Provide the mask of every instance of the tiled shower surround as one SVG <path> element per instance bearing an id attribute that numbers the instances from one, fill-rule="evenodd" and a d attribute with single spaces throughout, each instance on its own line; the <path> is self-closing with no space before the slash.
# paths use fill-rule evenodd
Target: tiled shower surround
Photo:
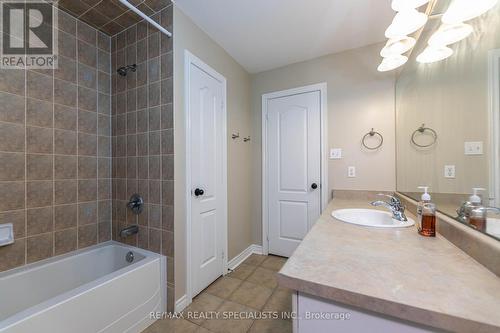
<path id="1" fill-rule="evenodd" d="M 55 70 L 0 69 L 0 223 L 13 223 L 16 241 L 12 246 L 0 247 L 0 271 L 68 252 L 110 239 L 111 203 L 111 82 L 110 37 L 60 11 L 59 16 L 59 68 Z"/>
<path id="2" fill-rule="evenodd" d="M 112 150 L 113 222 L 113 239 L 156 252 L 167 256 L 168 270 L 167 278 L 168 282 L 169 308 L 172 309 L 174 300 L 174 239 L 173 226 L 174 210 L 173 206 L 174 190 L 173 172 L 174 160 L 172 99 L 173 95 L 173 75 L 172 40 L 143 21 L 112 37 Z M 134 192 L 140 194 L 145 200 L 145 208 L 139 216 L 134 215 L 125 206 Z M 168 30 L 172 32 L 172 5 L 152 17 Z M 122 228 L 134 224 L 139 224 L 139 234 L 122 240 L 118 233 Z M 116 68 L 136 64 L 138 69 L 134 72 L 129 71 L 126 77 L 116 74 Z"/>
<path id="3" fill-rule="evenodd" d="M 166 255 L 168 264 L 168 308 L 172 311 L 174 303 L 173 170 L 173 144 L 172 79 L 173 73 L 172 40 L 143 21 L 112 37 L 93 28 L 64 12 L 59 11 L 59 68 L 55 70 L 35 70 L 13 69 L 0 70 L 0 223 L 13 223 L 16 240 L 14 244 L 0 248 L 0 272 L 9 269 L 113 239 Z M 143 213 L 138 216 L 132 215 L 125 205 L 132 193 L 138 193 L 144 197 L 146 205 Z M 172 32 L 172 4 L 151 17 Z M 139 234 L 124 240 L 119 237 L 119 229 L 132 224 L 139 224 Z M 137 63 L 137 71 L 124 77 L 115 74 L 118 66 Z"/>

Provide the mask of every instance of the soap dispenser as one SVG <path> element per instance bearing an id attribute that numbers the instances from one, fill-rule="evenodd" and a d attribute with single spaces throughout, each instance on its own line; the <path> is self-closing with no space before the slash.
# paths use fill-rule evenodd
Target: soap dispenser
<path id="1" fill-rule="evenodd" d="M 435 237 L 436 233 L 436 205 L 431 202 L 431 197 L 428 191 L 429 186 L 420 186 L 417 188 L 425 190 L 421 197 L 421 201 L 417 204 L 417 209 L 418 231 L 420 235 L 427 237 Z"/>
<path id="2" fill-rule="evenodd" d="M 470 204 L 467 208 L 465 214 L 466 212 L 466 219 L 467 223 L 476 229 L 481 231 L 485 231 L 486 227 L 487 217 L 487 208 L 482 205 L 482 200 L 478 193 L 480 191 L 484 191 L 484 188 L 473 188 L 473 193 L 469 199 Z"/>

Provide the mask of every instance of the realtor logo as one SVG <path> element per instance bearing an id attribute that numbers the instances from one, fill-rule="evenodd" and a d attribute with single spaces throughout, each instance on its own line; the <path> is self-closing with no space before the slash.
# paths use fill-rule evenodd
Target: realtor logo
<path id="1" fill-rule="evenodd" d="M 0 8 L 1 27 L 3 32 L 1 40 L 0 61 L 1 59 L 0 68 L 52 69 L 57 67 L 57 19 L 56 8 L 52 2 L 40 0 L 24 0 L 26 1 L 2 0 Z"/>

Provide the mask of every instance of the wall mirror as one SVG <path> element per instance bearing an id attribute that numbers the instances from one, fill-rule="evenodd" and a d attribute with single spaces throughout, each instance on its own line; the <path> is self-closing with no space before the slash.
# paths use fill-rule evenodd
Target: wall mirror
<path id="1" fill-rule="evenodd" d="M 490 210 L 486 226 L 480 229 L 470 224 L 456 212 L 472 193 L 472 188 L 485 188 L 481 193 L 484 207 L 500 207 L 500 35 L 500 12 L 496 9 L 465 23 L 473 27 L 473 31 L 467 38 L 449 45 L 454 54 L 444 60 L 425 64 L 416 61 L 417 56 L 425 49 L 431 36 L 441 25 L 441 15 L 449 7 L 449 1 L 438 1 L 433 9 L 428 22 L 421 34 L 408 62 L 398 75 L 396 85 L 397 191 L 419 201 L 422 192 L 417 186 L 429 186 L 433 199 L 440 211 L 464 223 L 500 240 L 500 215 Z"/>

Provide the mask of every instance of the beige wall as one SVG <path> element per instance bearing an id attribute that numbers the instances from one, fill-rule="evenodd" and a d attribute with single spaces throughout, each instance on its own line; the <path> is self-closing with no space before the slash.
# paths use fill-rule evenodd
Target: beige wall
<path id="1" fill-rule="evenodd" d="M 489 183 L 488 170 L 488 137 L 489 133 L 488 112 L 488 51 L 500 48 L 500 4 L 486 15 L 469 22 L 476 30 L 469 38 L 451 46 L 455 54 L 443 61 L 427 65 L 416 63 L 415 58 L 425 46 L 430 34 L 435 31 L 437 21 L 430 22 L 428 30 L 424 31 L 411 57 L 397 81 L 396 88 L 397 134 L 398 145 L 397 150 L 397 186 L 399 191 L 408 192 L 416 192 L 419 185 L 430 185 L 432 192 L 463 194 L 470 193 L 472 187 L 488 187 Z M 411 133 L 423 123 L 436 130 L 438 135 L 438 143 L 431 148 L 423 150 L 417 149 L 410 144 Z M 466 141 L 484 141 L 484 155 L 476 156 L 468 156 L 464 154 L 464 145 Z M 450 179 L 444 177 L 444 165 L 456 165 L 456 178 Z"/>
<path id="2" fill-rule="evenodd" d="M 251 163 L 252 146 L 256 143 L 253 139 L 249 142 L 243 144 L 242 137 L 251 135 L 250 84 L 250 76 L 242 67 L 206 34 L 201 30 L 185 15 L 175 7 L 174 12 L 174 83 L 175 159 L 175 279 L 176 300 L 186 293 L 186 289 L 186 254 L 186 234 L 185 223 L 186 219 L 185 202 L 185 171 L 184 90 L 184 49 L 188 50 L 222 75 L 227 79 L 227 116 L 228 148 L 228 258 L 231 259 L 252 244 L 251 197 L 252 190 Z M 240 140 L 235 141 L 230 138 L 232 132 L 239 132 L 241 136 Z"/>
<path id="3" fill-rule="evenodd" d="M 328 83 L 328 148 L 343 148 L 343 158 L 339 160 L 328 160 L 329 194 L 332 189 L 395 191 L 395 125 L 394 102 L 394 75 L 379 73 L 376 69 L 380 60 L 379 53 L 382 45 L 372 45 L 366 47 L 330 55 L 264 72 L 252 76 L 252 100 L 254 149 L 253 154 L 253 178 L 257 187 L 254 193 L 253 219 L 254 223 L 254 242 L 261 244 L 261 98 L 262 94 L 323 82 Z M 384 135 L 384 145 L 379 151 L 367 151 L 361 148 L 361 139 L 372 127 Z M 356 166 L 357 178 L 347 178 L 347 166 Z"/>

